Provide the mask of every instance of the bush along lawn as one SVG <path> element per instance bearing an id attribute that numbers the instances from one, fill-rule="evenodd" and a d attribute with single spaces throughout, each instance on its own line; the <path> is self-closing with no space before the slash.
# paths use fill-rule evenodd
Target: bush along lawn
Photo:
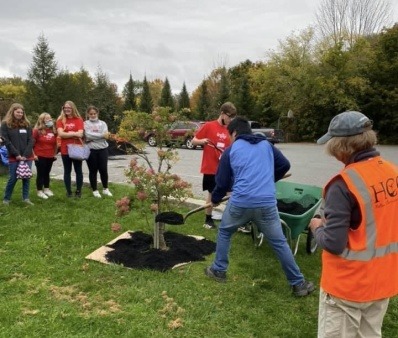
<path id="1" fill-rule="evenodd" d="M 37 199 L 32 179 L 31 184 L 31 199 L 35 206 L 25 206 L 21 200 L 21 182 L 17 183 L 10 206 L 0 205 L 1 222 L 0 229 L 0 259 L 1 263 L 0 280 L 0 337 L 245 337 L 316 337 L 318 300 L 318 291 L 307 297 L 297 299 L 292 296 L 279 264 L 271 250 L 264 244 L 259 248 L 255 248 L 250 235 L 238 233 L 233 237 L 227 283 L 223 284 L 211 280 L 204 275 L 203 270 L 212 260 L 214 254 L 207 256 L 205 261 L 195 262 L 167 272 L 128 269 L 117 265 L 109 265 L 85 259 L 87 255 L 127 230 L 152 232 L 152 224 L 148 224 L 143 216 L 134 212 L 119 220 L 123 230 L 116 233 L 111 230 L 111 225 L 115 220 L 115 201 L 128 193 L 129 186 L 110 185 L 115 197 L 98 199 L 93 197 L 88 187 L 84 186 L 82 199 L 66 199 L 63 182 L 55 181 L 52 186 L 55 196 L 47 200 Z M 318 288 L 321 264 L 319 251 L 309 256 L 305 250 L 305 235 L 295 257 L 306 278 L 315 282 Z M 216 232 L 202 228 L 203 214 L 199 213 L 189 218 L 184 226 L 167 226 L 167 230 L 185 234 L 199 235 L 215 241 Z M 398 299 L 392 299 L 385 319 L 383 331 L 383 337 L 396 337 L 398 330 Z M 0 176 L 0 187 L 3 194 L 7 176 Z M 188 209 L 181 209 L 176 211 L 185 213 Z"/>

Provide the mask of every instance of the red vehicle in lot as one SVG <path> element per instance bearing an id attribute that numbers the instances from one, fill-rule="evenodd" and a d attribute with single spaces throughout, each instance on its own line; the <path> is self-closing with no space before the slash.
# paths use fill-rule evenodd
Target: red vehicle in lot
<path id="1" fill-rule="evenodd" d="M 192 141 L 195 131 L 199 129 L 204 122 L 194 121 L 177 121 L 172 124 L 168 130 L 169 138 L 166 145 L 169 146 L 184 146 L 188 149 L 194 149 L 197 147 L 192 144 Z M 157 140 L 155 132 L 147 132 L 144 138 L 149 146 L 155 147 L 157 144 Z"/>

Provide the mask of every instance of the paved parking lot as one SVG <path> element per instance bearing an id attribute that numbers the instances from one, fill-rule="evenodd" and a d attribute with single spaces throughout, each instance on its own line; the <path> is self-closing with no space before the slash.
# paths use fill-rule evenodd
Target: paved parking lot
<path id="1" fill-rule="evenodd" d="M 286 179 L 292 182 L 303 184 L 322 186 L 336 173 L 342 168 L 342 164 L 333 158 L 325 154 L 324 150 L 324 146 L 308 143 L 285 143 L 276 145 L 291 162 L 291 171 L 292 176 Z M 178 149 L 180 160 L 173 167 L 172 171 L 184 179 L 192 184 L 194 196 L 200 199 L 204 199 L 205 195 L 201 188 L 202 176 L 199 172 L 202 154 L 202 150 L 196 150 Z M 124 175 L 124 171 L 128 166 L 129 162 L 134 155 L 119 156 L 111 157 L 108 164 L 110 181 L 116 183 L 126 183 L 126 179 Z M 398 166 L 398 146 L 378 146 L 377 148 L 385 158 L 397 164 Z M 62 179 L 63 170 L 61 157 L 54 164 L 52 175 L 55 178 Z M 147 151 L 151 159 L 156 159 L 155 153 L 156 148 L 147 147 Z M 84 162 L 83 166 L 84 174 L 84 181 L 88 183 L 88 171 L 87 166 Z"/>

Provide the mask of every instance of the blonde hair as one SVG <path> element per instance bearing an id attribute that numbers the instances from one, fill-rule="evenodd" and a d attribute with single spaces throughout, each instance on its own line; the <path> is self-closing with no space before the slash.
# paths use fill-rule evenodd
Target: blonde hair
<path id="1" fill-rule="evenodd" d="M 370 149 L 377 144 L 377 133 L 373 130 L 369 130 L 360 134 L 351 136 L 341 137 L 334 137 L 326 143 L 326 153 L 347 164 L 352 155 L 360 151 Z"/>
<path id="2" fill-rule="evenodd" d="M 38 119 L 34 127 L 34 129 L 36 129 L 40 132 L 38 133 L 44 134 L 46 133 L 46 129 L 48 129 L 45 124 L 45 119 L 49 117 L 51 118 L 51 116 L 49 113 L 43 112 L 38 118 Z M 55 126 L 53 124 L 52 130 L 55 135 L 56 133 Z"/>
<path id="3" fill-rule="evenodd" d="M 73 101 L 66 101 L 61 109 L 61 111 L 60 115 L 57 119 L 57 120 L 61 120 L 64 124 L 66 121 L 66 116 L 63 109 L 65 105 L 66 104 L 70 105 L 72 110 L 72 117 L 81 117 L 78 111 L 76 106 Z"/>
<path id="4" fill-rule="evenodd" d="M 22 127 L 26 128 L 26 127 L 30 126 L 30 123 L 26 116 L 23 105 L 22 105 L 18 103 L 13 103 L 10 107 L 5 116 L 3 120 L 9 128 L 17 128 Z M 14 111 L 18 109 L 22 109 L 23 113 L 23 117 L 20 119 L 16 119 L 14 115 Z"/>

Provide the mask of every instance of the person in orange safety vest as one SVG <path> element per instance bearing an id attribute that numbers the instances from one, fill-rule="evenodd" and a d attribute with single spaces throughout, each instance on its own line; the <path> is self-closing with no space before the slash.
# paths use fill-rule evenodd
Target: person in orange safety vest
<path id="1" fill-rule="evenodd" d="M 374 147 L 377 142 L 376 133 L 372 130 L 373 122 L 361 112 L 347 111 L 334 117 L 331 121 L 327 133 L 316 142 L 320 144 L 326 144 L 326 152 L 343 163 L 345 167 L 327 183 L 324 189 L 320 218 L 313 218 L 309 224 L 318 244 L 322 249 L 322 267 L 318 322 L 318 337 L 381 337 L 381 330 L 384 316 L 387 310 L 390 298 L 398 294 L 398 166 L 383 159 Z"/>

